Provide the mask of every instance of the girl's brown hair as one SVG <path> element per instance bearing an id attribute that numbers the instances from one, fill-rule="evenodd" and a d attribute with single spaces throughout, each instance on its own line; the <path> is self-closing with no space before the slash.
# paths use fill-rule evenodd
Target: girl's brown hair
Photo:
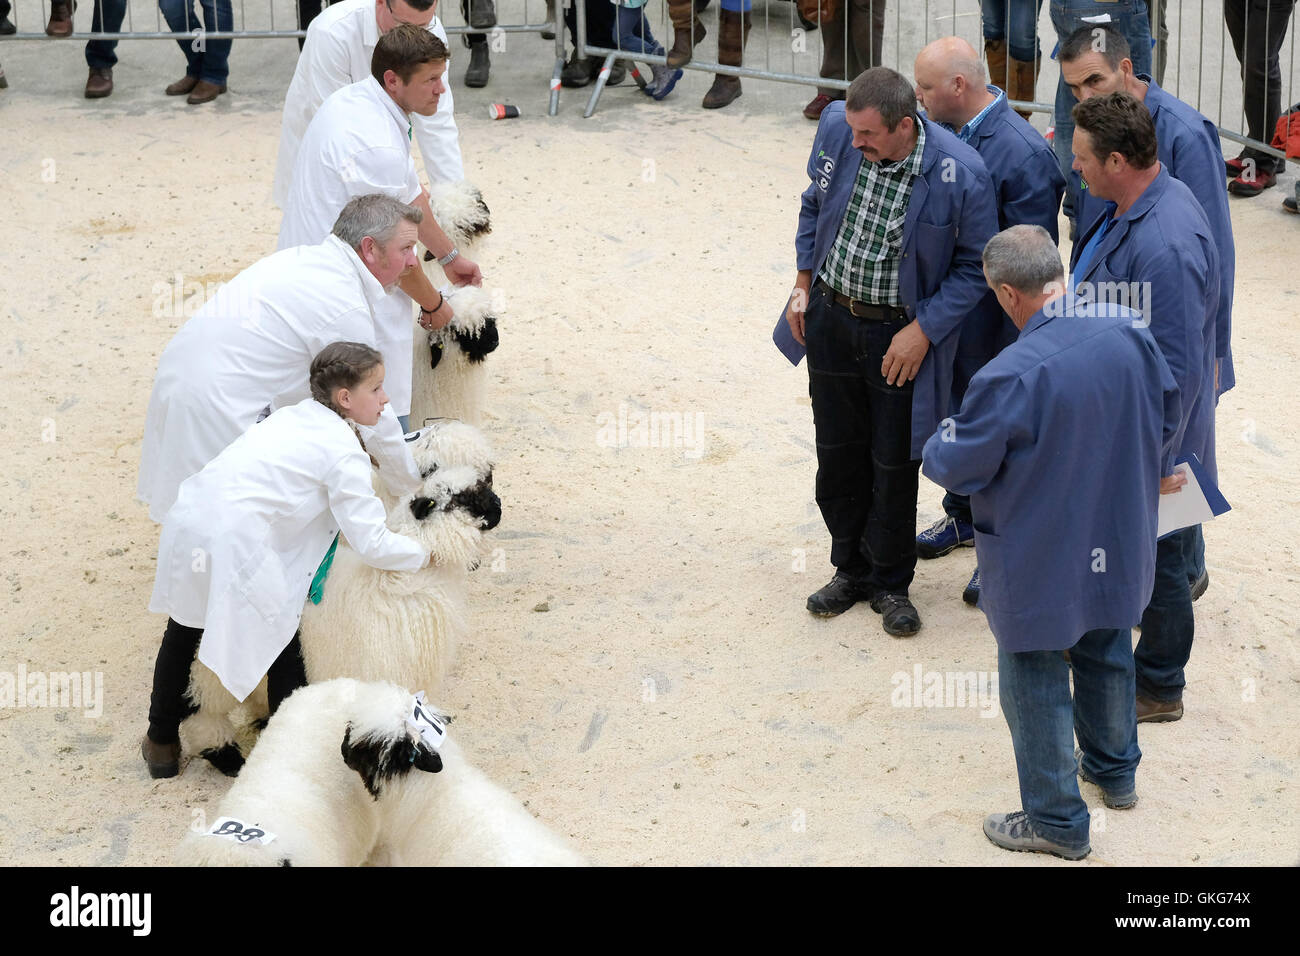
<path id="1" fill-rule="evenodd" d="M 333 403 L 335 392 L 341 388 L 353 389 L 357 387 L 372 370 L 383 363 L 381 352 L 371 347 L 357 342 L 335 342 L 325 347 L 313 360 L 310 367 L 310 388 L 312 397 L 342 416 L 342 412 Z"/>

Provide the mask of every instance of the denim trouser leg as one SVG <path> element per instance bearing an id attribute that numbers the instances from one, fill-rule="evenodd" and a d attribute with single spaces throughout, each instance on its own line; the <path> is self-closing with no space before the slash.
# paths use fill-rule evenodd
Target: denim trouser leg
<path id="1" fill-rule="evenodd" d="M 983 35 L 986 40 L 1006 40 L 1010 57 L 1024 62 L 1032 62 L 1040 54 L 1040 47 L 1037 42 L 1036 29 L 1042 0 L 981 0 L 981 15 Z"/>
<path id="2" fill-rule="evenodd" d="M 1051 20 L 1061 41 L 1077 29 L 1089 25 L 1081 18 L 1106 14 L 1111 17 L 1111 25 L 1129 40 L 1134 73 L 1150 74 L 1152 61 L 1150 31 L 1144 0 L 1118 0 L 1104 4 L 1093 0 L 1053 0 L 1049 8 Z M 1072 146 L 1074 124 L 1070 112 L 1077 102 L 1063 80 L 1059 77 L 1055 105 L 1053 149 L 1067 182 L 1062 208 L 1067 217 L 1073 218 L 1077 200 L 1077 191 L 1070 182 L 1070 171 L 1073 159 Z"/>
<path id="3" fill-rule="evenodd" d="M 1243 104 L 1249 138 L 1269 142 L 1281 113 L 1283 80 L 1278 58 L 1296 0 L 1225 0 L 1224 9 L 1225 22 L 1239 63 L 1243 80 Z M 1286 162 L 1252 149 L 1245 149 L 1243 156 L 1255 159 L 1259 172 L 1284 172 Z"/>
<path id="4" fill-rule="evenodd" d="M 969 496 L 957 494 L 946 491 L 941 503 L 945 514 L 969 525 L 972 521 Z"/>
<path id="5" fill-rule="evenodd" d="M 1076 736 L 1084 754 L 1083 761 L 1088 774 L 1105 789 L 1115 793 L 1126 793 L 1133 789 L 1136 769 L 1141 756 L 1137 738 L 1134 666 L 1130 629 L 1098 629 L 1087 632 L 1069 652 L 1074 682 L 1074 726 Z"/>
<path id="6" fill-rule="evenodd" d="M 1080 795 L 1073 755 L 1074 712 L 1069 683 L 1070 666 L 1060 651 L 1007 652 L 999 648 L 999 702 L 1012 736 L 1022 805 L 1037 832 L 1057 843 L 1075 849 L 1088 845 L 1090 815 L 1086 804 Z"/>
<path id="7" fill-rule="evenodd" d="M 1184 668 L 1190 656 L 1194 635 L 1194 623 L 1186 557 L 1192 537 L 1192 529 L 1184 529 L 1157 541 L 1155 581 L 1151 599 L 1142 616 L 1142 634 L 1134 653 L 1136 669 L 1136 691 L 1146 697 L 1161 701 L 1181 700 L 1185 681 Z"/>
<path id="8" fill-rule="evenodd" d="M 907 594 L 916 566 L 915 524 L 919 461 L 910 458 L 912 383 L 901 388 L 885 384 L 880 365 L 892 339 L 904 322 L 857 319 L 833 301 L 819 283 L 811 293 L 806 319 L 810 397 L 813 405 L 818 461 L 816 498 L 832 539 L 831 562 L 843 574 L 860 580 L 868 589 Z"/>
<path id="9" fill-rule="evenodd" d="M 616 29 L 617 39 L 616 48 L 633 53 L 641 53 L 653 55 L 664 55 L 664 48 L 654 39 L 642 8 L 632 8 L 619 6 L 617 10 Z"/>
<path id="10" fill-rule="evenodd" d="M 187 63 L 187 75 L 221 86 L 226 84 L 228 77 L 228 59 L 232 41 L 212 39 L 200 35 L 177 41 Z M 159 0 L 159 8 L 171 31 L 190 33 L 201 25 L 192 0 Z M 233 10 L 230 0 L 200 0 L 203 18 L 203 31 L 208 32 L 228 31 L 233 29 Z"/>
<path id="11" fill-rule="evenodd" d="M 94 7 L 91 32 L 120 32 L 126 11 L 126 0 L 94 0 Z M 92 69 L 102 69 L 111 68 L 118 62 L 115 50 L 118 40 L 93 40 L 86 43 L 85 56 L 88 67 Z"/>
<path id="12" fill-rule="evenodd" d="M 1189 585 L 1193 585 L 1205 572 L 1205 548 L 1201 524 L 1189 530 L 1192 532 L 1185 541 L 1185 558 L 1187 566 Z"/>

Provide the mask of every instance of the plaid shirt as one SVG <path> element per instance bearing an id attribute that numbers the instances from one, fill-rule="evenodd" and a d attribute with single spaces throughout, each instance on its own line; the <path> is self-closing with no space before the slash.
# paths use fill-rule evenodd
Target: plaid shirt
<path id="1" fill-rule="evenodd" d="M 899 267 L 903 230 L 913 178 L 920 175 L 925 139 L 924 124 L 917 122 L 917 142 L 909 156 L 895 162 L 862 162 L 841 226 L 828 254 L 819 277 L 836 291 L 851 298 L 882 305 L 900 306 Z"/>

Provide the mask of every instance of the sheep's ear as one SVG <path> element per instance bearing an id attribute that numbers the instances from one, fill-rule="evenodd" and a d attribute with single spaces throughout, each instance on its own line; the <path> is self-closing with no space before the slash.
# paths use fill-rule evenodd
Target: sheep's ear
<path id="1" fill-rule="evenodd" d="M 410 509 L 414 517 L 418 520 L 422 520 L 435 510 L 435 503 L 432 498 L 426 497 L 417 497 L 412 499 L 410 505 Z"/>

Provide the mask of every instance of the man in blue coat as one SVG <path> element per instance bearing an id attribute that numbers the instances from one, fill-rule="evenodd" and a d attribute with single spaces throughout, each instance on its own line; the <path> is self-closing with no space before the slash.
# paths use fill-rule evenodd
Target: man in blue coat
<path id="1" fill-rule="evenodd" d="M 1067 37 L 1058 54 L 1066 84 L 1079 101 L 1124 90 L 1143 102 L 1151 114 L 1156 134 L 1158 158 L 1171 176 L 1187 185 L 1209 221 L 1219 258 L 1219 294 L 1216 315 L 1216 343 L 1215 398 L 1235 386 L 1235 379 L 1230 344 L 1235 272 L 1235 247 L 1224 175 L 1225 165 L 1216 124 L 1192 107 L 1161 88 L 1148 74 L 1135 74 L 1126 38 L 1111 26 L 1087 27 Z M 1076 171 L 1071 180 L 1080 197 L 1077 213 L 1078 232 L 1081 236 L 1104 211 L 1105 201 L 1081 183 Z"/>
<path id="2" fill-rule="evenodd" d="M 916 565 L 915 522 L 920 448 L 948 409 L 960 324 L 984 295 L 978 254 L 996 227 L 992 185 L 978 153 L 917 113 L 914 88 L 898 72 L 880 66 L 863 72 L 851 85 L 844 104 L 832 104 L 823 112 L 809 159 L 810 187 L 803 193 L 796 240 L 797 283 L 773 340 L 796 363 L 806 341 L 818 458 L 816 497 L 832 539 L 831 558 L 836 577 L 808 599 L 808 611 L 820 616 L 837 615 L 863 599 L 882 615 L 885 631 L 903 637 L 918 632 L 921 618 L 907 596 Z"/>
<path id="3" fill-rule="evenodd" d="M 1131 631 L 1147 603 L 1155 571 L 1157 495 L 1186 481 L 1173 473 L 1175 436 L 1181 420 L 1177 384 L 1139 313 L 1124 307 L 1072 299 L 1066 295 L 1057 245 L 1042 227 L 1021 224 L 995 236 L 982 253 L 986 279 L 1021 335 L 973 377 L 959 413 L 925 444 L 923 470 L 935 482 L 970 496 L 983 586 L 978 600 L 998 644 L 999 700 L 1013 739 L 1023 810 L 987 817 L 983 832 L 998 846 L 1080 859 L 1089 853 L 1089 811 L 1079 792 L 1076 774 L 1101 787 L 1105 805 L 1122 810 L 1137 803 L 1135 773 L 1140 757 L 1137 740 Z M 1077 763 L 1071 740 L 1077 734 L 1081 750 Z"/>
<path id="4" fill-rule="evenodd" d="M 960 140 L 973 146 L 984 161 L 993 183 L 1000 231 L 1021 223 L 1043 226 L 1055 241 L 1058 234 L 1057 219 L 1065 181 L 1051 147 L 1031 125 L 1009 108 L 1006 95 L 1000 88 L 985 84 L 983 67 L 975 50 L 960 37 L 944 37 L 929 44 L 918 54 L 914 68 L 918 96 L 930 119 L 953 131 Z M 959 408 L 970 378 L 1004 347 L 1017 338 L 1018 331 L 1000 307 L 992 291 L 987 291 L 978 306 L 962 324 L 956 357 L 950 407 L 953 413 Z M 916 537 L 918 558 L 936 558 L 973 543 L 969 498 L 948 491 L 943 500 L 944 517 Z M 967 603 L 977 603 L 980 575 L 977 567 L 962 594 Z"/>
<path id="5" fill-rule="evenodd" d="M 1182 415 L 1176 443 L 1179 456 L 1195 455 L 1216 484 L 1214 367 L 1220 269 L 1213 231 L 1188 187 L 1171 177 L 1157 158 L 1156 132 L 1150 111 L 1129 93 L 1119 92 L 1087 99 L 1075 107 L 1074 165 L 1096 197 L 1108 201 L 1104 212 L 1080 238 L 1074 249 L 1071 281 L 1077 295 L 1105 300 L 1119 293 L 1141 310 L 1180 389 Z M 1143 635 L 1135 651 L 1139 721 L 1169 721 L 1181 718 L 1184 668 L 1190 655 L 1194 630 L 1191 591 L 1197 525 L 1166 536 L 1158 544 L 1155 586 L 1142 621 Z"/>

